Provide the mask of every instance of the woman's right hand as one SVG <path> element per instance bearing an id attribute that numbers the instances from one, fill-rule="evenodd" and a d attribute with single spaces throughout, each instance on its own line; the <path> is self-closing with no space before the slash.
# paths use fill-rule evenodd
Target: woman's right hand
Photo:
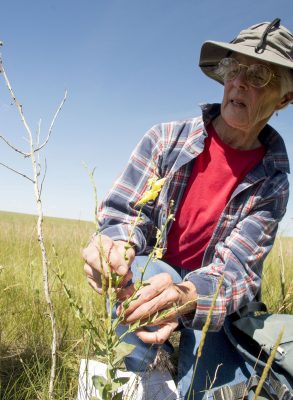
<path id="1" fill-rule="evenodd" d="M 92 288 L 100 294 L 102 293 L 102 284 L 101 275 L 103 274 L 106 280 L 108 279 L 109 269 L 124 278 L 123 279 L 119 287 L 124 287 L 131 278 L 132 274 L 130 268 L 135 256 L 135 251 L 133 247 L 128 248 L 126 241 L 115 241 L 105 235 L 94 235 L 89 244 L 83 251 L 83 257 L 85 262 L 84 269 L 88 281 Z M 127 251 L 125 248 L 127 245 Z"/>

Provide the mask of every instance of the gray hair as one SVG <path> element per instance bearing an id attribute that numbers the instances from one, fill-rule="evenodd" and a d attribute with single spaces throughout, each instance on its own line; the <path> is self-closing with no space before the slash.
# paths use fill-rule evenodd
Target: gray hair
<path id="1" fill-rule="evenodd" d="M 280 83 L 280 88 L 281 96 L 283 96 L 288 93 L 291 92 L 293 92 L 293 71 L 290 69 L 282 67 L 279 67 L 278 70 L 279 75 L 281 76 Z"/>

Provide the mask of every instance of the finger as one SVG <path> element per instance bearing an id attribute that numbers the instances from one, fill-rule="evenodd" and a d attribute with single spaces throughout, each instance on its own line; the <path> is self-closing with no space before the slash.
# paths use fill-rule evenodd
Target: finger
<path id="1" fill-rule="evenodd" d="M 97 271 L 104 274 L 107 278 L 109 269 L 105 263 L 106 257 L 105 255 L 110 253 L 110 249 L 113 241 L 109 238 L 105 236 L 106 239 L 102 239 L 102 236 L 97 235 L 92 238 L 90 243 L 83 251 L 83 257 L 86 263 Z"/>
<path id="2" fill-rule="evenodd" d="M 178 317 L 178 312 L 177 314 L 176 310 L 168 309 L 162 309 L 159 314 L 162 314 L 160 315 L 158 315 L 157 318 L 152 318 L 152 322 L 150 324 L 149 321 L 148 323 L 149 319 L 144 321 L 142 319 L 142 323 L 147 322 L 147 327 L 148 326 L 150 327 L 155 326 L 159 326 L 164 325 L 172 321 Z M 162 315 L 163 310 L 164 311 L 166 311 L 166 315 L 165 313 Z"/>
<path id="3" fill-rule="evenodd" d="M 145 319 L 150 317 L 160 311 L 164 310 L 168 310 L 173 308 L 176 315 L 176 305 L 178 301 L 178 294 L 174 287 L 169 287 L 157 296 L 148 301 L 146 301 L 139 305 L 134 309 L 131 307 L 132 303 L 130 305 L 127 309 L 125 313 L 125 323 L 132 323 L 140 319 Z"/>
<path id="4" fill-rule="evenodd" d="M 133 284 L 129 285 L 120 289 L 119 290 L 117 294 L 118 300 L 121 302 L 123 302 L 128 299 L 134 294 L 135 290 L 135 288 Z M 120 305 L 117 309 L 117 314 L 119 315 L 122 309 L 122 305 Z"/>
<path id="5" fill-rule="evenodd" d="M 99 272 L 94 268 L 87 264 L 85 264 L 84 267 L 84 269 L 86 276 L 94 281 L 99 285 L 97 286 L 101 286 L 101 273 Z"/>
<path id="6" fill-rule="evenodd" d="M 91 242 L 88 247 L 83 250 L 83 257 L 86 263 L 101 273 L 103 273 L 107 279 L 110 271 L 114 271 L 121 276 L 126 275 L 128 270 L 128 266 L 123 258 L 117 250 L 115 243 L 111 238 L 105 235 L 97 235 L 92 238 Z"/>
<path id="7" fill-rule="evenodd" d="M 178 325 L 178 321 L 172 321 L 162 326 L 156 331 L 151 332 L 144 330 L 137 330 L 136 334 L 144 343 L 153 344 L 162 344 L 170 337 L 171 333 L 175 330 Z"/>
<path id="8" fill-rule="evenodd" d="M 96 237 L 94 244 L 96 245 L 101 257 L 103 270 L 106 277 L 108 277 L 109 271 L 113 271 L 119 275 L 122 276 L 128 275 L 127 274 L 129 267 L 120 249 L 122 245 L 117 245 L 111 238 L 105 235 L 101 235 Z"/>
<path id="9" fill-rule="evenodd" d="M 102 289 L 95 280 L 92 279 L 88 277 L 87 279 L 89 284 L 98 294 L 102 294 Z"/>
<path id="10" fill-rule="evenodd" d="M 170 275 L 166 273 L 162 273 L 152 277 L 144 283 L 149 284 L 141 287 L 138 291 L 135 300 L 131 302 L 127 309 L 126 315 L 130 315 L 132 313 L 141 306 L 145 306 L 150 301 L 153 299 L 157 299 L 157 297 L 169 287 L 173 285 L 172 279 Z"/>
<path id="11" fill-rule="evenodd" d="M 120 276 L 126 276 L 129 270 L 129 266 L 123 256 L 117 248 L 116 246 L 115 246 L 111 248 L 111 249 L 108 256 L 108 262 L 110 266 L 111 270 L 118 274 Z"/>
<path id="12" fill-rule="evenodd" d="M 121 288 L 124 288 L 131 280 L 133 276 L 133 274 L 131 270 L 129 269 L 127 273 L 124 277 L 120 285 Z"/>
<path id="13" fill-rule="evenodd" d="M 102 272 L 102 271 L 99 260 L 99 253 L 95 245 L 91 242 L 84 250 L 83 248 L 82 255 L 84 260 L 86 264 L 87 264 L 98 271 Z"/>
<path id="14" fill-rule="evenodd" d="M 135 256 L 135 251 L 134 246 L 132 246 L 126 242 L 124 241 L 116 241 L 115 243 L 117 250 L 129 266 L 132 262 Z"/>

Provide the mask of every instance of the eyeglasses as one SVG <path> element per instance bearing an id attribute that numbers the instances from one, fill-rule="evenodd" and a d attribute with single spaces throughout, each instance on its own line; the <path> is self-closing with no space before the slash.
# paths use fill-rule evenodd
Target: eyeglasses
<path id="1" fill-rule="evenodd" d="M 266 86 L 270 82 L 272 78 L 276 78 L 280 76 L 274 74 L 272 70 L 268 66 L 261 64 L 253 64 L 248 66 L 239 63 L 235 58 L 228 57 L 222 59 L 219 63 L 216 69 L 216 73 L 225 81 L 229 81 L 235 79 L 240 73 L 242 68 L 246 68 L 246 79 L 248 84 L 256 88 L 260 88 Z"/>

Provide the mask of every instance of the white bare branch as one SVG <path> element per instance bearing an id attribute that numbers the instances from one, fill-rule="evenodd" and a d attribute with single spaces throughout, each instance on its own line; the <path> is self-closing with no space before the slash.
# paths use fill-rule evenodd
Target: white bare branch
<path id="1" fill-rule="evenodd" d="M 41 197 L 43 186 L 43 184 L 46 176 L 47 170 L 47 163 L 45 158 L 45 168 L 42 180 L 40 186 L 40 195 Z"/>
<path id="2" fill-rule="evenodd" d="M 25 157 L 29 157 L 30 155 L 30 153 L 25 152 L 14 146 L 9 142 L 8 141 L 6 138 L 1 135 L 0 134 L 0 139 L 1 139 L 11 148 L 15 151 L 21 154 Z"/>
<path id="3" fill-rule="evenodd" d="M 36 147 L 39 147 L 40 143 L 41 126 L 42 121 L 40 118 L 38 125 L 38 128 L 36 134 Z"/>
<path id="4" fill-rule="evenodd" d="M 5 69 L 3 65 L 2 59 L 0 59 L 0 63 L 1 73 L 2 73 L 6 84 L 8 88 L 10 94 L 14 102 L 19 113 L 24 126 L 28 134 L 30 143 L 33 143 L 33 140 L 31 130 L 24 116 L 22 106 L 19 102 L 15 95 L 7 75 Z"/>
<path id="5" fill-rule="evenodd" d="M 47 137 L 43 143 L 33 151 L 37 152 L 40 151 L 48 142 L 50 138 L 53 128 L 55 121 L 65 102 L 67 97 L 67 92 L 66 90 L 63 98 L 52 120 L 48 133 Z"/>
<path id="6" fill-rule="evenodd" d="M 42 180 L 40 184 L 41 165 L 39 161 L 39 152 L 47 143 L 51 135 L 54 123 L 66 99 L 67 93 L 66 91 L 64 97 L 54 116 L 49 129 L 48 135 L 45 141 L 41 146 L 39 145 L 40 131 L 40 122 L 35 145 L 34 142 L 31 130 L 24 115 L 22 107 L 15 95 L 5 70 L 1 57 L 0 58 L 0 71 L 2 74 L 14 103 L 18 111 L 23 124 L 27 133 L 30 152 L 25 153 L 8 142 L 5 138 L 1 137 L 12 149 L 23 155 L 31 159 L 32 167 L 33 179 L 32 179 L 18 171 L 0 162 L 0 164 L 31 181 L 33 184 L 37 209 L 38 210 L 37 229 L 37 234 L 42 256 L 42 269 L 44 293 L 49 313 L 51 324 L 52 337 L 51 348 L 51 368 L 48 394 L 50 400 L 53 400 L 54 396 L 54 388 L 56 375 L 57 357 L 57 330 L 54 306 L 52 301 L 51 292 L 51 288 L 49 280 L 49 262 L 45 245 L 43 230 L 43 213 L 42 200 L 41 196 L 43 183 L 46 175 L 46 171 L 47 167 L 45 162 L 45 172 Z"/>
<path id="7" fill-rule="evenodd" d="M 35 181 L 26 175 L 16 170 L 1 162 L 0 161 L 0 165 L 1 165 L 6 168 L 17 174 L 18 174 L 27 179 L 33 183 L 35 183 Z"/>

